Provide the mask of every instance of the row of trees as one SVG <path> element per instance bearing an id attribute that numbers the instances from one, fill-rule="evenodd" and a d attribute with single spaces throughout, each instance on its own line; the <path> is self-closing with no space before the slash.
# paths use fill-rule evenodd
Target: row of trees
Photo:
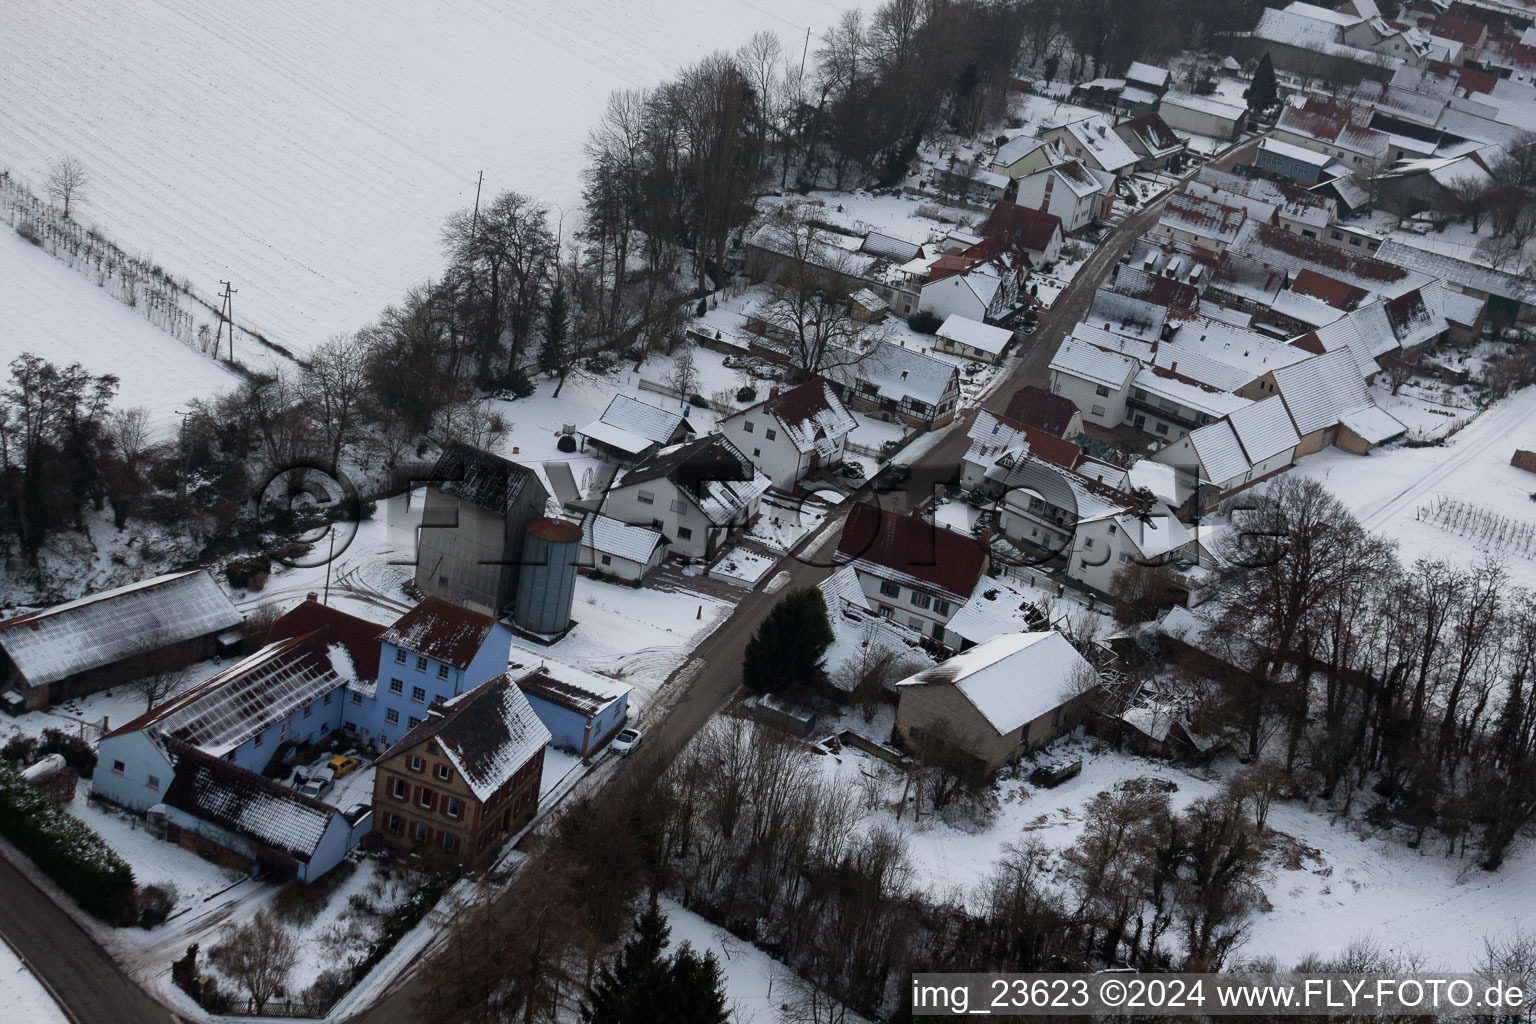
<path id="1" fill-rule="evenodd" d="M 1204 702 L 1249 756 L 1274 756 L 1283 767 L 1291 792 L 1336 801 L 1347 813 L 1359 795 L 1373 799 L 1367 812 L 1382 824 L 1397 823 L 1418 846 L 1432 830 L 1444 837 L 1448 852 L 1473 850 L 1485 868 L 1497 869 L 1514 841 L 1536 821 L 1536 596 L 1511 584 L 1506 568 L 1493 559 L 1466 570 L 1434 559 L 1402 565 L 1392 543 L 1365 530 L 1343 505 L 1315 481 L 1286 476 L 1233 516 L 1232 536 L 1212 594 L 1221 613 L 1200 646 L 1209 659 L 1193 674 L 1214 683 Z"/>

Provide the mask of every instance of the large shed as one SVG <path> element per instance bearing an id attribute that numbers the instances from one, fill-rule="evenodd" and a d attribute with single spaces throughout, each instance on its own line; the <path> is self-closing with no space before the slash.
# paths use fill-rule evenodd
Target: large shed
<path id="1" fill-rule="evenodd" d="M 151 671 L 178 668 L 216 654 L 220 635 L 241 625 L 244 619 L 207 570 L 193 570 L 154 578 L 0 621 L 0 685 L 20 691 L 30 709 L 38 709 L 139 678 Z"/>

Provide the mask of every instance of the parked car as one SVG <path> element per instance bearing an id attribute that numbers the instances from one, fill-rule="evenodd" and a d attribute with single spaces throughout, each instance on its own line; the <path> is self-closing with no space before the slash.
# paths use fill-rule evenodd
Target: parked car
<path id="1" fill-rule="evenodd" d="M 643 737 L 643 733 L 639 729 L 627 728 L 618 733 L 612 743 L 612 749 L 615 754 L 622 755 L 628 755 L 639 745 Z"/>
<path id="2" fill-rule="evenodd" d="M 362 762 L 359 758 L 343 755 L 337 755 L 329 760 L 327 765 L 335 779 L 342 777 L 361 767 Z"/>
<path id="3" fill-rule="evenodd" d="M 312 776 L 297 788 L 301 795 L 315 799 L 323 799 L 333 788 L 332 780 L 323 776 Z"/>
<path id="4" fill-rule="evenodd" d="M 890 464 L 875 479 L 875 489 L 883 493 L 895 490 L 905 485 L 911 476 L 911 466 L 903 464 Z"/>

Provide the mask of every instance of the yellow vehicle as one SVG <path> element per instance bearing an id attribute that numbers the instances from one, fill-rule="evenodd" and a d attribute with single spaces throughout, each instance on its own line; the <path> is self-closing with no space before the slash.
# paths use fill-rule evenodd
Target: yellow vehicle
<path id="1" fill-rule="evenodd" d="M 358 758 L 342 755 L 338 755 L 329 760 L 328 766 L 331 770 L 334 778 L 339 778 L 348 774 L 360 767 L 362 763 Z"/>

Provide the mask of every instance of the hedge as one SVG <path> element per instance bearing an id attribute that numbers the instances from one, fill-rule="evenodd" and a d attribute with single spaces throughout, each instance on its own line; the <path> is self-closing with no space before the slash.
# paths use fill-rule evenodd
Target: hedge
<path id="1" fill-rule="evenodd" d="M 97 917 L 114 923 L 120 914 L 131 909 L 135 884 L 131 868 L 97 833 L 46 798 L 37 787 L 22 777 L 12 765 L 0 763 L 0 834 L 13 843 L 78 902 L 81 907 Z"/>

